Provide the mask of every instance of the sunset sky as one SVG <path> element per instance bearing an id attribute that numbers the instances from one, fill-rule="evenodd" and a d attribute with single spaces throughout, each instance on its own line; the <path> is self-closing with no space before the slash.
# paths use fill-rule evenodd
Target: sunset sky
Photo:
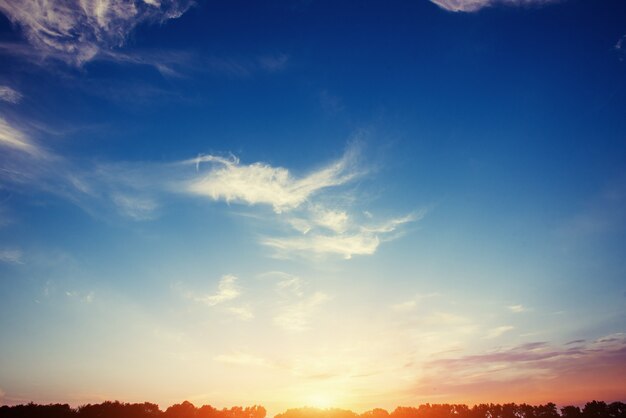
<path id="1" fill-rule="evenodd" d="M 452 402 L 511 402 L 575 404 L 591 400 L 626 401 L 626 3 L 622 0 L 278 0 L 260 1 L 224 0 L 0 0 L 0 404 L 65 402 L 75 405 L 112 400 L 159 403 L 162 408 L 184 400 L 218 407 L 263 404 L 272 415 L 296 406 L 341 407 L 361 412 L 376 407 Z"/>

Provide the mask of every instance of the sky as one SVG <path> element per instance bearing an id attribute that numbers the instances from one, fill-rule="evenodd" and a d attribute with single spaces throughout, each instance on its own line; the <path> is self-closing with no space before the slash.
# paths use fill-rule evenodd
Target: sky
<path id="1" fill-rule="evenodd" d="M 221 407 L 262 404 L 272 415 L 296 406 L 339 407 L 361 411 L 431 403 L 511 402 L 577 404 L 591 400 L 626 401 L 626 3 L 620 0 L 402 0 L 378 1 L 272 0 L 260 2 L 197 0 L 0 0 L 0 404 L 67 402 L 74 406 L 107 400 L 158 403 L 162 408 L 184 400 Z"/>

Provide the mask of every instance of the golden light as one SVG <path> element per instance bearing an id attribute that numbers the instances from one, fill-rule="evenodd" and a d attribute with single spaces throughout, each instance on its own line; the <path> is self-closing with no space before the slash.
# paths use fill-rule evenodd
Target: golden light
<path id="1" fill-rule="evenodd" d="M 307 404 L 312 407 L 324 409 L 334 407 L 335 398 L 329 394 L 323 393 L 316 393 L 309 396 L 307 400 Z"/>

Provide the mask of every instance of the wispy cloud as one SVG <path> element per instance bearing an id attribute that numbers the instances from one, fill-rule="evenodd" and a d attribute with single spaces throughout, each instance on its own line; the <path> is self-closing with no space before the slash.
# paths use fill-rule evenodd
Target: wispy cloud
<path id="1" fill-rule="evenodd" d="M 394 238 L 393 234 L 402 225 L 419 219 L 424 215 L 410 215 L 393 219 L 378 225 L 356 225 L 346 226 L 347 220 L 342 222 L 339 230 L 348 229 L 348 231 L 337 233 L 309 232 L 309 228 L 305 230 L 303 236 L 277 237 L 265 237 L 260 243 L 274 249 L 278 257 L 287 257 L 293 254 L 312 254 L 318 256 L 333 254 L 349 259 L 356 255 L 371 255 L 375 253 L 382 241 Z"/>
<path id="2" fill-rule="evenodd" d="M 190 294 L 189 297 L 194 300 L 205 304 L 209 306 L 214 306 L 238 298 L 241 293 L 240 287 L 236 283 L 238 279 L 236 276 L 228 274 L 223 276 L 220 280 L 218 286 L 218 290 L 215 294 L 199 295 Z"/>
<path id="3" fill-rule="evenodd" d="M 264 222 L 264 232 L 259 234 L 259 243 L 271 249 L 276 258 L 339 256 L 349 260 L 353 256 L 374 254 L 382 243 L 401 237 L 405 225 L 420 220 L 425 214 L 424 210 L 389 219 L 378 219 L 359 206 L 358 194 L 348 189 L 351 181 L 365 175 L 368 171 L 358 160 L 358 146 L 350 146 L 340 158 L 304 175 L 295 175 L 289 169 L 260 162 L 244 164 L 235 156 L 227 158 L 214 155 L 205 155 L 182 161 L 169 163 L 146 163 L 140 162 L 87 164 L 62 157 L 43 148 L 27 134 L 0 117 L 0 147 L 9 148 L 22 155 L 21 160 L 6 158 L 0 160 L 0 168 L 7 174 L 3 180 L 12 182 L 21 188 L 28 185 L 65 198 L 92 214 L 100 216 L 104 213 L 113 212 L 133 221 L 145 221 L 155 219 L 164 209 L 163 202 L 172 197 L 197 197 L 234 204 L 246 205 L 256 211 L 255 216 Z"/>
<path id="4" fill-rule="evenodd" d="M 524 312 L 528 310 L 529 309 L 521 304 L 517 304 L 515 305 L 511 305 L 507 307 L 511 312 L 516 313 L 520 313 Z"/>
<path id="5" fill-rule="evenodd" d="M 7 263 L 11 263 L 22 264 L 22 255 L 23 257 L 22 251 L 15 249 L 0 249 L 0 262 Z"/>
<path id="6" fill-rule="evenodd" d="M 351 235 L 311 235 L 300 237 L 278 238 L 265 238 L 261 243 L 276 250 L 279 257 L 282 256 L 287 256 L 292 253 L 312 253 L 316 255 L 333 254 L 338 254 L 349 260 L 353 255 L 369 255 L 374 254 L 380 243 L 380 239 L 375 235 L 364 233 L 358 233 Z"/>
<path id="7" fill-rule="evenodd" d="M 23 97 L 21 93 L 20 93 L 14 89 L 8 86 L 4 86 L 0 85 L 0 100 L 15 104 L 21 101 L 22 97 Z"/>
<path id="8" fill-rule="evenodd" d="M 232 274 L 228 274 L 221 277 L 218 283 L 216 292 L 205 294 L 193 291 L 181 291 L 182 295 L 186 298 L 202 304 L 243 321 L 247 321 L 252 320 L 255 316 L 252 307 L 246 302 L 241 300 L 242 292 L 242 288 L 237 283 L 240 279 Z M 180 283 L 174 286 L 179 287 Z"/>
<path id="9" fill-rule="evenodd" d="M 283 329 L 289 331 L 303 331 L 309 328 L 310 323 L 318 308 L 332 298 L 324 292 L 318 291 L 312 292 L 307 290 L 307 283 L 300 277 L 281 272 L 270 272 L 262 275 L 261 277 L 268 277 L 276 280 L 274 289 L 278 298 L 277 302 L 278 306 L 277 310 L 273 317 L 274 324 Z"/>
<path id="10" fill-rule="evenodd" d="M 295 276 L 280 272 L 272 272 L 271 275 L 279 277 L 279 281 L 275 285 L 275 289 L 278 294 L 284 297 L 294 296 L 298 297 L 302 297 L 304 294 L 304 284 L 302 279 L 296 276 Z"/>
<path id="11" fill-rule="evenodd" d="M 354 153 L 350 150 L 340 159 L 321 169 L 314 171 L 303 177 L 296 177 L 286 168 L 276 167 L 263 163 L 241 164 L 237 157 L 225 158 L 212 155 L 204 155 L 184 162 L 196 166 L 199 172 L 205 162 L 210 164 L 209 170 L 183 185 L 183 191 L 200 196 L 205 196 L 215 200 L 223 200 L 227 202 L 237 202 L 251 205 L 264 204 L 272 206 L 276 213 L 292 210 L 306 202 L 309 197 L 323 189 L 344 184 L 355 177 L 357 173 L 353 169 Z"/>
<path id="12" fill-rule="evenodd" d="M 298 301 L 292 304 L 287 305 L 282 308 L 280 313 L 273 318 L 274 323 L 278 326 L 289 331 L 303 331 L 309 328 L 311 319 L 317 308 L 321 305 L 330 300 L 330 296 L 322 292 L 315 292 L 315 293 L 307 297 L 302 298 Z"/>
<path id="13" fill-rule="evenodd" d="M 429 0 L 433 3 L 446 10 L 454 12 L 474 12 L 486 7 L 497 5 L 519 6 L 550 3 L 557 0 Z"/>
<path id="14" fill-rule="evenodd" d="M 487 333 L 485 337 L 485 338 L 489 339 L 493 339 L 498 337 L 509 331 L 513 330 L 514 328 L 513 326 L 509 325 L 503 325 L 505 326 L 501 326 L 490 329 Z"/>
<path id="15" fill-rule="evenodd" d="M 412 299 L 392 305 L 391 308 L 393 311 L 401 313 L 414 311 L 417 308 L 419 303 L 425 299 L 427 299 L 438 296 L 440 295 L 437 293 L 430 293 L 426 294 L 419 294 L 415 295 Z"/>
<path id="16" fill-rule="evenodd" d="M 15 150 L 28 154 L 32 157 L 40 158 L 45 156 L 45 152 L 30 139 L 28 135 L 21 130 L 11 125 L 7 120 L 0 116 L 0 146 L 6 147 Z"/>
<path id="17" fill-rule="evenodd" d="M 248 305 L 243 305 L 245 306 L 239 306 L 227 308 L 228 312 L 232 314 L 238 318 L 245 321 L 250 320 L 254 318 L 254 314 L 252 310 Z"/>
<path id="18" fill-rule="evenodd" d="M 618 40 L 616 44 L 615 45 L 615 49 L 619 51 L 621 51 L 623 50 L 625 45 L 626 45 L 626 35 L 625 35 L 618 39 Z"/>
<path id="19" fill-rule="evenodd" d="M 192 5 L 190 0 L 163 0 L 159 1 L 133 0 L 101 0 L 91 1 L 69 0 L 46 1 L 28 0 L 16 1 L 0 0 L 0 10 L 12 23 L 20 28 L 31 45 L 41 56 L 51 56 L 73 64 L 80 65 L 92 59 L 102 50 L 107 50 L 122 45 L 131 31 L 140 23 L 158 23 L 179 17 Z"/>
<path id="20" fill-rule="evenodd" d="M 595 381 L 599 378 L 605 383 L 611 378 L 615 383 L 623 382 L 626 360 L 626 339 L 624 334 L 615 334 L 587 343 L 581 340 L 576 346 L 553 346 L 546 342 L 533 342 L 509 348 L 500 348 L 486 353 L 434 360 L 424 365 L 424 372 L 417 385 L 411 390 L 422 390 L 424 394 L 432 393 L 432 386 L 437 386 L 437 390 L 448 395 L 479 396 L 488 388 L 495 391 L 489 395 L 496 398 L 502 394 L 504 382 L 508 396 L 515 393 L 525 393 L 524 389 L 541 387 L 545 393 L 551 393 L 557 386 L 567 384 L 572 391 L 578 382 Z M 581 396 L 586 396 L 589 391 L 589 384 L 582 384 Z M 439 376 L 446 376 L 444 381 Z"/>
<path id="21" fill-rule="evenodd" d="M 150 66 L 154 68 L 163 76 L 167 78 L 184 78 L 192 74 L 208 74 L 233 78 L 248 78 L 257 74 L 282 72 L 287 66 L 289 56 L 283 53 L 254 56 L 244 55 L 208 56 L 192 50 L 165 50 L 161 49 L 151 50 L 134 49 L 125 51 L 113 50 L 102 51 L 93 59 L 104 61 L 110 61 L 122 64 L 141 65 Z"/>
<path id="22" fill-rule="evenodd" d="M 76 299 L 77 300 L 83 303 L 91 303 L 94 301 L 95 297 L 95 292 L 91 291 L 84 293 L 85 292 L 73 291 L 66 291 L 65 293 L 68 298 Z"/>
<path id="23" fill-rule="evenodd" d="M 125 216 L 138 221 L 154 219 L 156 215 L 156 211 L 158 207 L 157 203 L 152 199 L 147 197 L 140 197 L 121 194 L 115 194 L 113 197 L 113 201 L 119 209 L 121 213 Z"/>

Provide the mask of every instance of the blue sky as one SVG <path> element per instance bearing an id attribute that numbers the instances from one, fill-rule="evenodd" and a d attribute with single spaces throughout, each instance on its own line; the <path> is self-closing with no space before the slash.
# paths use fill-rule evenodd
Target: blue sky
<path id="1" fill-rule="evenodd" d="M 623 401 L 626 295 L 626 5 L 619 1 L 424 0 L 381 2 L 270 1 L 61 1 L 54 4 L 0 0 L 0 370 L 0 402 L 10 404 L 28 401 L 82 403 L 110 399 L 168 404 L 184 400 L 221 406 L 261 403 L 274 413 L 295 405 L 338 406 L 359 410 L 431 402 L 582 402 L 595 398 Z"/>

